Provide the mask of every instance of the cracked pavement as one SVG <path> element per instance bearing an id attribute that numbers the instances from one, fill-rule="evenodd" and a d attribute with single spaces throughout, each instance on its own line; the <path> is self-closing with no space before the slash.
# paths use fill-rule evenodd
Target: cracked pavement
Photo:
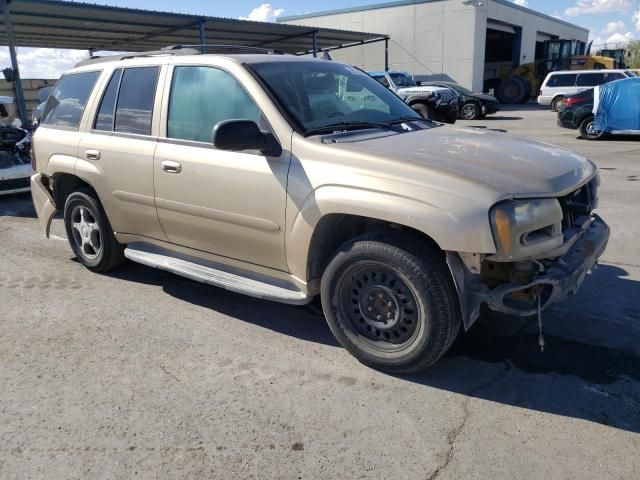
<path id="1" fill-rule="evenodd" d="M 593 143 L 578 140 L 574 131 L 556 128 L 553 113 L 521 105 L 482 121 L 461 123 L 535 137 L 585 153 L 601 167 L 602 186 L 599 212 L 612 226 L 612 238 L 599 268 L 590 274 L 578 294 L 544 312 L 545 351 L 540 353 L 536 320 L 491 315 L 458 339 L 448 354 L 430 370 L 417 376 L 392 377 L 364 367 L 337 345 L 322 317 L 307 309 L 259 301 L 131 263 L 109 275 L 92 274 L 72 259 L 60 218 L 54 222 L 52 240 L 43 237 L 28 196 L 0 198 L 0 479 L 248 478 L 490 479 L 636 479 L 640 466 L 640 225 L 637 216 L 640 193 L 640 143 L 637 138 Z"/>

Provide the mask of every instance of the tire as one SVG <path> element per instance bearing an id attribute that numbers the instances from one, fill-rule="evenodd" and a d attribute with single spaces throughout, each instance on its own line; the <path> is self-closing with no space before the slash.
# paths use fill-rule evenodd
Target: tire
<path id="1" fill-rule="evenodd" d="M 554 98 L 551 104 L 551 110 L 555 112 L 557 112 L 560 104 L 561 103 L 565 100 L 564 97 L 558 97 Z"/>
<path id="2" fill-rule="evenodd" d="M 418 113 L 424 118 L 427 119 L 432 119 L 432 121 L 435 117 L 435 113 L 430 107 L 423 103 L 417 103 L 412 105 L 411 104 L 411 108 Z"/>
<path id="3" fill-rule="evenodd" d="M 521 78 L 517 76 L 509 77 L 502 81 L 498 89 L 498 98 L 502 103 L 509 104 L 515 104 L 523 102 L 526 98 L 527 92 L 527 87 L 525 81 Z"/>
<path id="4" fill-rule="evenodd" d="M 589 116 L 582 120 L 579 126 L 579 131 L 582 138 L 588 140 L 596 140 L 600 139 L 604 137 L 605 133 L 604 131 L 599 131 L 595 130 L 594 125 L 594 116 Z"/>
<path id="5" fill-rule="evenodd" d="M 65 203 L 64 212 L 64 219 L 65 227 L 70 246 L 79 261 L 90 270 L 97 272 L 107 272 L 121 265 L 124 261 L 124 246 L 117 242 L 107 217 L 100 203 L 91 189 L 81 189 L 70 194 Z"/>
<path id="6" fill-rule="evenodd" d="M 452 278 L 441 253 L 423 243 L 401 234 L 387 233 L 365 235 L 344 244 L 328 265 L 321 280 L 321 295 L 323 310 L 330 328 L 340 344 L 361 362 L 376 369 L 395 374 L 406 374 L 426 369 L 440 358 L 451 345 L 461 326 L 461 315 L 457 294 Z"/>
<path id="7" fill-rule="evenodd" d="M 481 111 L 479 107 L 475 104 L 470 102 L 464 104 L 461 110 L 460 115 L 461 118 L 467 120 L 475 120 L 481 117 Z"/>

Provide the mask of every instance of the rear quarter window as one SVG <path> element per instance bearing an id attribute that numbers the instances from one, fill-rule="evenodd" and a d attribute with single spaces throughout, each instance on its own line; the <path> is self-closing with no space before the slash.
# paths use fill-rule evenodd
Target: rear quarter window
<path id="1" fill-rule="evenodd" d="M 41 123 L 45 125 L 56 126 L 78 129 L 85 108 L 92 91 L 100 74 L 100 72 L 87 72 L 67 74 L 60 78 L 60 79 L 49 96 L 43 112 Z"/>
<path id="2" fill-rule="evenodd" d="M 571 87 L 575 85 L 577 74 L 555 74 L 550 77 L 547 82 L 546 87 L 554 88 L 557 87 Z"/>

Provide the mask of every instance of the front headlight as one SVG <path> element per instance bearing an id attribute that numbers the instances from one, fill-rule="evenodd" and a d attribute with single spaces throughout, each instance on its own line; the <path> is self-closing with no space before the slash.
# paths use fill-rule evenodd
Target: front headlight
<path id="1" fill-rule="evenodd" d="M 514 260 L 520 260 L 534 257 L 539 254 L 562 245 L 563 241 L 562 225 L 561 224 L 563 215 L 559 202 L 554 198 L 546 199 L 512 200 L 499 203 L 492 208 L 490 215 L 492 229 L 497 252 L 494 259 L 499 261 Z"/>

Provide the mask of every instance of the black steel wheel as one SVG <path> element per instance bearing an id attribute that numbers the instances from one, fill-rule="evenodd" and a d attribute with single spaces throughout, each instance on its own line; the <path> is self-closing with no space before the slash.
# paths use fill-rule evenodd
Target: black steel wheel
<path id="1" fill-rule="evenodd" d="M 419 315 L 419 306 L 407 280 L 403 279 L 400 274 L 381 262 L 359 261 L 354 263 L 342 273 L 337 288 L 342 293 L 342 301 L 340 307 L 342 315 L 350 321 L 352 327 L 375 348 L 386 350 L 397 350 L 402 348 L 413 339 L 417 331 L 418 323 L 416 319 Z"/>
<path id="2" fill-rule="evenodd" d="M 329 264 L 322 277 L 321 288 L 322 305 L 330 328 L 340 343 L 364 364 L 393 373 L 406 373 L 418 371 L 429 367 L 449 348 L 459 329 L 461 322 L 460 308 L 455 287 L 442 255 L 428 244 L 399 233 L 386 233 L 360 237 L 344 244 Z"/>

